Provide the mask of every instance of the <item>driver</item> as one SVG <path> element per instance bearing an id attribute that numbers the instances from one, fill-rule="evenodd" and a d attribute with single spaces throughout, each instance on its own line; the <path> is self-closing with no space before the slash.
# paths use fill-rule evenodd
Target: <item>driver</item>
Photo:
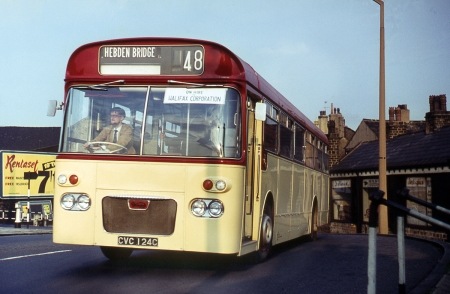
<path id="1" fill-rule="evenodd" d="M 91 141 L 94 142 L 109 142 L 114 143 L 107 147 L 113 151 L 121 148 L 115 145 L 116 144 L 126 147 L 128 154 L 136 154 L 135 150 L 133 146 L 133 132 L 132 127 L 122 122 L 125 117 L 125 111 L 119 107 L 115 107 L 111 109 L 110 115 L 111 125 L 103 128 L 98 136 Z M 90 145 L 87 143 L 83 145 L 86 148 Z"/>

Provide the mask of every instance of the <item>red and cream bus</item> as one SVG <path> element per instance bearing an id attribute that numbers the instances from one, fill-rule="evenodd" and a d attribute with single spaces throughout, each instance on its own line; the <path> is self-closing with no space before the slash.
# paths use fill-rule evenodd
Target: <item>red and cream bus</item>
<path id="1" fill-rule="evenodd" d="M 59 243 L 99 246 L 106 257 L 113 259 L 128 258 L 134 249 L 168 250 L 228 254 L 240 256 L 254 252 L 259 259 L 265 259 L 274 245 L 305 235 L 316 236 L 318 226 L 328 222 L 328 169 L 327 138 L 321 131 L 249 65 L 225 47 L 209 41 L 175 38 L 132 38 L 91 43 L 78 48 L 69 59 L 65 79 L 64 121 L 60 147 L 56 160 L 56 178 L 53 241 Z"/>

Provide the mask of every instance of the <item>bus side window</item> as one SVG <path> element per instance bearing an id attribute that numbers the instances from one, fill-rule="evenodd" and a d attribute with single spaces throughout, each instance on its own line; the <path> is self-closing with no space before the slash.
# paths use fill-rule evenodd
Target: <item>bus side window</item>
<path id="1" fill-rule="evenodd" d="M 290 158 L 292 157 L 293 149 L 293 141 L 294 135 L 292 125 L 292 121 L 285 116 L 279 116 L 284 118 L 280 123 L 280 155 L 285 157 Z"/>
<path id="2" fill-rule="evenodd" d="M 274 120 L 271 118 L 267 117 L 265 121 L 264 134 L 264 147 L 265 149 L 273 152 L 277 152 L 278 130 L 278 123 Z"/>
<path id="3" fill-rule="evenodd" d="M 296 160 L 302 162 L 304 161 L 304 149 L 305 145 L 304 138 L 304 131 L 300 126 L 296 124 L 295 127 L 295 142 L 294 153 L 295 151 L 294 158 Z"/>
<path id="4" fill-rule="evenodd" d="M 314 141 L 314 137 L 309 133 L 307 133 L 307 137 L 305 154 L 306 160 L 305 164 L 309 167 L 314 168 L 315 160 L 315 148 L 313 143 Z"/>

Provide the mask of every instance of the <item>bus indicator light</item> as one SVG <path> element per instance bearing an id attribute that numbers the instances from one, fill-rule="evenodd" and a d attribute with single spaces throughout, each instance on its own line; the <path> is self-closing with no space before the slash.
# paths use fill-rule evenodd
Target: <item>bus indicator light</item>
<path id="1" fill-rule="evenodd" d="M 223 191 L 226 187 L 226 182 L 222 180 L 218 180 L 215 185 L 216 189 L 219 191 Z"/>
<path id="2" fill-rule="evenodd" d="M 78 182 L 78 176 L 76 175 L 72 175 L 69 177 L 69 181 L 72 185 L 76 185 Z"/>
<path id="3" fill-rule="evenodd" d="M 203 183 L 203 188 L 208 191 L 212 189 L 214 185 L 212 180 L 208 179 L 206 179 Z"/>
<path id="4" fill-rule="evenodd" d="M 58 176 L 58 182 L 61 186 L 62 185 L 66 184 L 67 180 L 67 176 L 63 174 L 62 174 Z"/>

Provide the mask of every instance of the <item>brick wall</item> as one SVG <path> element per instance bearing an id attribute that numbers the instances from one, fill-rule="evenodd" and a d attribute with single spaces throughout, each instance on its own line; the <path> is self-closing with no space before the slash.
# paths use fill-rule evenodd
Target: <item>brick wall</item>
<path id="1" fill-rule="evenodd" d="M 408 122 L 396 121 L 389 121 L 388 126 L 388 133 L 387 137 L 390 139 L 407 133 Z"/>
<path id="2" fill-rule="evenodd" d="M 343 234 L 355 234 L 357 233 L 357 229 L 355 224 L 349 223 L 331 222 L 330 225 L 330 233 Z"/>
<path id="3" fill-rule="evenodd" d="M 405 234 L 406 236 L 418 238 L 430 240 L 449 241 L 449 236 L 447 233 L 421 229 L 415 229 L 407 227 L 405 230 Z M 357 234 L 357 229 L 355 224 L 351 223 L 331 222 L 328 227 L 321 228 L 321 231 L 326 232 L 337 234 Z M 368 233 L 368 226 L 364 225 L 362 229 L 363 233 Z"/>
<path id="4" fill-rule="evenodd" d="M 444 126 L 450 125 L 450 113 L 447 109 L 446 102 L 446 95 L 444 94 L 442 95 L 433 95 L 429 97 L 430 111 L 426 113 L 425 117 L 426 123 L 426 133 L 430 133 L 435 131 L 439 129 Z"/>
<path id="5" fill-rule="evenodd" d="M 408 228 L 405 228 L 405 235 L 407 236 L 425 239 L 432 240 L 446 241 L 448 240 L 448 236 L 446 233 L 442 232 L 438 232 L 420 229 L 416 229 L 410 228 L 406 227 Z"/>

